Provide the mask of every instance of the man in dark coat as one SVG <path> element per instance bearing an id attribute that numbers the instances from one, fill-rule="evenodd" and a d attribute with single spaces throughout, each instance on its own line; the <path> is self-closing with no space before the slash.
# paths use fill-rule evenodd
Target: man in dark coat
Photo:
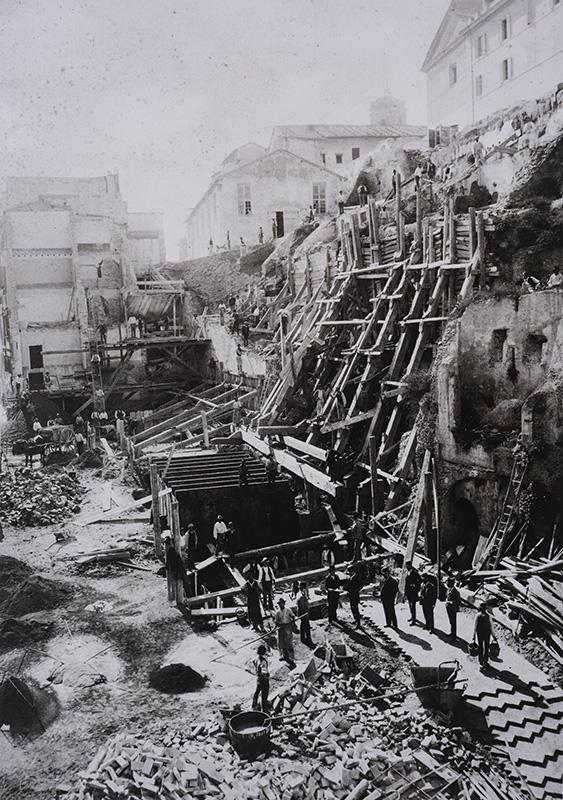
<path id="1" fill-rule="evenodd" d="M 340 588 L 341 583 L 333 565 L 329 566 L 329 573 L 325 581 L 325 588 L 327 593 L 328 611 L 328 618 L 329 624 L 338 621 L 337 616 L 337 612 L 339 600 Z"/>
<path id="2" fill-rule="evenodd" d="M 460 593 L 456 586 L 454 577 L 450 577 L 448 580 L 448 585 L 446 595 L 446 609 L 450 624 L 450 635 L 454 642 L 457 638 L 457 616 L 461 602 L 461 598 Z"/>
<path id="3" fill-rule="evenodd" d="M 416 624 L 416 606 L 419 596 L 421 584 L 421 579 L 419 573 L 410 561 L 406 563 L 407 571 L 405 586 L 405 593 L 411 613 L 410 624 Z"/>
<path id="4" fill-rule="evenodd" d="M 245 589 L 247 596 L 247 612 L 250 623 L 255 631 L 263 631 L 263 621 L 260 603 L 261 597 L 261 588 L 259 584 L 252 574 L 248 578 Z"/>
<path id="5" fill-rule="evenodd" d="M 348 585 L 348 592 L 351 611 L 355 622 L 357 626 L 361 626 L 361 618 L 359 610 L 360 596 L 360 592 L 363 587 L 363 581 L 360 571 L 357 567 L 352 570 Z"/>
<path id="6" fill-rule="evenodd" d="M 433 575 L 427 574 L 424 577 L 421 589 L 420 596 L 425 622 L 425 627 L 430 633 L 434 632 L 434 610 L 437 599 L 437 582 Z"/>
<path id="7" fill-rule="evenodd" d="M 399 588 L 398 582 L 390 570 L 386 575 L 383 583 L 381 587 L 380 596 L 384 611 L 386 622 L 386 626 L 398 630 L 398 626 L 396 614 L 395 603 Z"/>

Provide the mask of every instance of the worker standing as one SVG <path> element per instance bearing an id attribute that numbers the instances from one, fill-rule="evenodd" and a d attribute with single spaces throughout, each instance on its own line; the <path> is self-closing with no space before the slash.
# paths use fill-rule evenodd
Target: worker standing
<path id="1" fill-rule="evenodd" d="M 454 577 L 449 577 L 446 595 L 446 609 L 450 624 L 450 635 L 454 642 L 457 638 L 457 615 L 459 611 L 461 600 L 460 592 L 456 586 Z"/>
<path id="2" fill-rule="evenodd" d="M 273 610 L 273 598 L 274 572 L 267 557 L 263 558 L 259 567 L 259 581 L 261 585 L 263 598 L 263 604 L 265 609 Z"/>
<path id="3" fill-rule="evenodd" d="M 215 547 L 215 555 L 218 555 L 223 552 L 225 540 L 225 535 L 227 531 L 227 527 L 225 524 L 221 515 L 218 515 L 213 530 L 213 536 Z"/>
<path id="4" fill-rule="evenodd" d="M 361 618 L 359 609 L 360 597 L 360 593 L 363 586 L 363 581 L 361 573 L 361 565 L 356 564 L 349 568 L 351 572 L 350 578 L 348 584 L 348 591 L 350 607 L 356 626 L 361 627 Z"/>
<path id="5" fill-rule="evenodd" d="M 411 613 L 410 624 L 416 624 L 416 607 L 419 596 L 421 584 L 421 579 L 418 571 L 410 561 L 406 563 L 407 572 L 405 586 L 405 593 Z"/>
<path id="6" fill-rule="evenodd" d="M 329 544 L 325 543 L 322 550 L 321 555 L 321 563 L 322 567 L 327 569 L 331 566 L 335 566 L 335 556 L 333 551 Z"/>
<path id="7" fill-rule="evenodd" d="M 245 458 L 243 458 L 240 464 L 239 471 L 239 487 L 249 487 L 249 475 L 247 463 Z"/>
<path id="8" fill-rule="evenodd" d="M 476 616 L 473 641 L 477 640 L 479 662 L 483 670 L 488 666 L 491 636 L 496 642 L 497 640 L 486 604 L 482 603 Z"/>
<path id="9" fill-rule="evenodd" d="M 367 198 L 368 192 L 367 188 L 365 184 L 361 184 L 358 188 L 358 195 L 359 201 L 361 208 L 367 204 Z"/>
<path id="10" fill-rule="evenodd" d="M 252 627 L 256 631 L 263 631 L 263 620 L 260 602 L 260 587 L 253 574 L 250 574 L 245 587 L 247 598 L 247 612 L 249 621 Z"/>
<path id="11" fill-rule="evenodd" d="M 386 627 L 391 627 L 398 631 L 395 603 L 399 588 L 398 582 L 391 571 L 387 571 L 386 575 L 380 591 L 380 596 L 384 611 L 386 623 Z"/>
<path id="12" fill-rule="evenodd" d="M 279 610 L 275 614 L 275 623 L 278 629 L 278 644 L 281 660 L 286 661 L 291 669 L 295 668 L 293 641 L 293 631 L 296 630 L 295 620 L 295 616 L 291 609 L 286 608 L 285 600 L 281 597 L 278 601 Z"/>
<path id="13" fill-rule="evenodd" d="M 278 470 L 277 462 L 271 452 L 267 459 L 266 466 L 266 470 L 267 482 L 270 484 L 275 484 Z"/>
<path id="14" fill-rule="evenodd" d="M 297 614 L 300 621 L 300 639 L 302 643 L 311 648 L 315 646 L 311 638 L 311 632 L 309 611 L 310 607 L 307 586 L 306 582 L 300 582 L 299 587 L 300 590 L 297 596 Z"/>
<path id="15" fill-rule="evenodd" d="M 433 575 L 426 573 L 424 576 L 420 594 L 421 601 L 425 622 L 425 628 L 432 633 L 434 632 L 434 610 L 437 599 L 437 587 L 436 580 Z"/>
<path id="16" fill-rule="evenodd" d="M 252 709 L 258 709 L 258 702 L 260 698 L 262 712 L 266 712 L 269 708 L 268 696 L 269 694 L 269 666 L 267 654 L 267 649 L 264 644 L 260 644 L 257 649 L 257 657 L 254 661 L 254 665 L 257 682 L 252 704 Z"/>
<path id="17" fill-rule="evenodd" d="M 198 542 L 197 532 L 193 523 L 189 523 L 185 535 L 186 565 L 188 569 L 192 570 L 195 566 Z"/>
<path id="18" fill-rule="evenodd" d="M 327 593 L 328 611 L 328 617 L 329 625 L 338 622 L 337 613 L 341 584 L 340 579 L 336 573 L 334 565 L 329 566 L 329 573 L 325 581 L 325 589 Z"/>

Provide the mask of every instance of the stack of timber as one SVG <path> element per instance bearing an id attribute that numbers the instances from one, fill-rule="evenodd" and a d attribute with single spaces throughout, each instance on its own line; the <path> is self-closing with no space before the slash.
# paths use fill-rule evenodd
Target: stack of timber
<path id="1" fill-rule="evenodd" d="M 504 615 L 496 617 L 517 635 L 534 635 L 557 662 L 563 666 L 563 558 L 559 557 L 551 560 L 544 559 L 525 562 L 514 558 L 504 558 L 499 569 L 474 572 L 468 576 L 471 583 L 479 582 L 484 593 L 495 599 L 504 611 Z"/>

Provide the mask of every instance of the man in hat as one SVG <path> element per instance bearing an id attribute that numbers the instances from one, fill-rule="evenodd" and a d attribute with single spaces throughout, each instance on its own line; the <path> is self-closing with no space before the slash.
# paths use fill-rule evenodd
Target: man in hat
<path id="1" fill-rule="evenodd" d="M 309 612 L 309 599 L 307 585 L 305 582 L 300 582 L 299 587 L 299 592 L 297 596 L 297 614 L 300 621 L 300 639 L 306 646 L 312 648 L 314 644 L 311 638 L 311 632 Z"/>
<path id="2" fill-rule="evenodd" d="M 488 661 L 489 655 L 491 636 L 496 642 L 497 640 L 493 627 L 491 619 L 489 615 L 487 605 L 482 603 L 476 616 L 473 641 L 477 640 L 479 661 L 482 670 L 486 669 L 489 665 Z"/>
<path id="3" fill-rule="evenodd" d="M 336 573 L 334 565 L 330 565 L 329 568 L 329 573 L 325 581 L 325 589 L 327 593 L 328 613 L 328 620 L 330 624 L 338 622 L 337 615 L 337 610 L 339 601 L 340 589 L 341 584 L 340 579 Z"/>
<path id="4" fill-rule="evenodd" d="M 189 523 L 184 536 L 184 544 L 186 556 L 186 567 L 191 570 L 194 568 L 195 564 L 198 542 L 197 532 L 193 523 Z"/>
<path id="5" fill-rule="evenodd" d="M 225 535 L 227 531 L 227 527 L 223 520 L 222 516 L 218 514 L 213 530 L 213 536 L 215 547 L 215 554 L 218 555 L 223 552 L 224 545 L 225 541 Z"/>
<path id="6" fill-rule="evenodd" d="M 266 645 L 260 644 L 257 649 L 257 657 L 254 661 L 254 665 L 257 682 L 252 704 L 252 709 L 258 709 L 258 702 L 260 697 L 261 703 L 261 711 L 267 712 L 269 705 L 268 697 L 269 693 L 269 666 Z"/>
<path id="7" fill-rule="evenodd" d="M 450 635 L 454 642 L 457 638 L 457 615 L 459 611 L 461 600 L 460 592 L 456 586 L 455 580 L 453 577 L 449 577 L 446 595 L 446 609 L 450 624 Z"/>
<path id="8" fill-rule="evenodd" d="M 380 590 L 380 596 L 384 611 L 386 623 L 386 627 L 391 627 L 398 631 L 398 626 L 396 614 L 395 603 L 399 589 L 399 585 L 391 570 L 388 570 Z"/>
<path id="9" fill-rule="evenodd" d="M 279 609 L 276 613 L 275 618 L 275 623 L 278 629 L 278 644 L 281 660 L 286 661 L 291 669 L 295 668 L 293 640 L 293 631 L 296 631 L 295 616 L 292 610 L 287 608 L 284 598 L 279 598 L 278 603 Z"/>
<path id="10" fill-rule="evenodd" d="M 255 631 L 263 631 L 263 621 L 260 603 L 261 592 L 259 583 L 255 579 L 254 575 L 250 574 L 245 587 L 247 598 L 247 612 L 250 624 Z"/>
<path id="11" fill-rule="evenodd" d="M 270 564 L 268 558 L 264 557 L 261 561 L 259 568 L 259 581 L 262 588 L 264 609 L 274 610 L 273 598 L 274 572 Z"/>
<path id="12" fill-rule="evenodd" d="M 425 628 L 432 633 L 434 632 L 434 610 L 437 599 L 437 582 L 433 575 L 427 572 L 423 577 L 423 579 L 420 596 L 425 622 Z"/>
<path id="13" fill-rule="evenodd" d="M 361 626 L 361 618 L 359 610 L 360 596 L 360 592 L 363 587 L 363 581 L 360 568 L 360 565 L 357 564 L 349 568 L 350 575 L 348 585 L 348 591 L 350 607 L 356 626 Z"/>
<path id="14" fill-rule="evenodd" d="M 421 584 L 421 580 L 419 572 L 413 565 L 411 561 L 406 563 L 407 571 L 405 585 L 405 593 L 411 613 L 410 624 L 416 624 L 416 607 L 419 595 Z"/>

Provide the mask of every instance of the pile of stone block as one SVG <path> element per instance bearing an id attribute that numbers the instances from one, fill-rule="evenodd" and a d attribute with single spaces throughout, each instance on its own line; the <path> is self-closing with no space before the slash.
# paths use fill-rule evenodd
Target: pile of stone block
<path id="1" fill-rule="evenodd" d="M 400 697 L 349 704 L 351 700 L 364 700 L 375 691 L 361 674 L 350 678 L 322 671 L 313 662 L 274 697 L 272 750 L 252 761 L 242 760 L 230 745 L 226 723 L 229 713 L 217 713 L 208 720 L 174 733 L 163 727 L 151 734 L 151 741 L 120 735 L 103 746 L 81 778 L 79 788 L 67 795 L 67 800 L 113 800 L 118 798 L 188 800 L 203 797 L 234 800 L 244 797 L 250 800 L 379 800 L 400 790 L 402 799 L 436 795 L 447 785 L 450 797 L 467 798 L 467 775 L 472 772 L 491 773 L 491 754 L 460 728 L 448 724 Z"/>

